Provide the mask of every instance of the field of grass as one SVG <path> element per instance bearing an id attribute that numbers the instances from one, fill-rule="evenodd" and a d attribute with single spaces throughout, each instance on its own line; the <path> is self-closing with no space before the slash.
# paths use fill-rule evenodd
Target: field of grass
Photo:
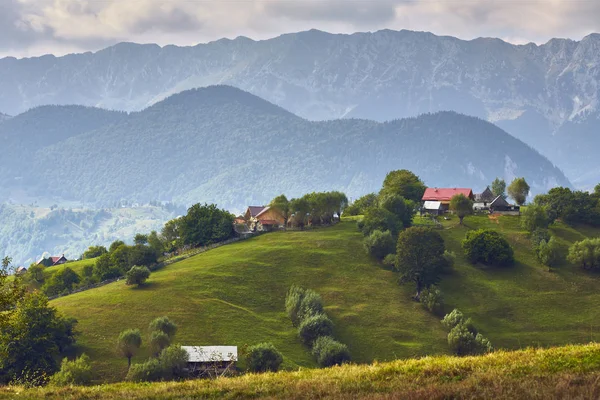
<path id="1" fill-rule="evenodd" d="M 139 327 L 146 336 L 148 323 L 157 316 L 167 315 L 180 326 L 176 341 L 184 345 L 250 345 L 269 340 L 283 353 L 285 369 L 316 366 L 308 350 L 299 341 L 295 330 L 285 314 L 283 305 L 286 292 L 290 285 L 297 284 L 317 290 L 323 297 L 327 312 L 335 322 L 335 335 L 349 347 L 355 362 L 364 363 L 447 353 L 446 334 L 437 317 L 425 312 L 421 306 L 410 299 L 414 287 L 397 285 L 397 275 L 365 255 L 355 221 L 345 221 L 333 227 L 303 231 L 276 232 L 218 248 L 173 264 L 153 273 L 147 286 L 139 289 L 128 287 L 122 281 L 55 300 L 53 304 L 66 314 L 79 320 L 81 350 L 91 356 L 99 377 L 110 382 L 122 379 L 126 371 L 126 360 L 117 357 L 114 351 L 116 338 L 122 329 Z M 600 328 L 600 304 L 599 277 L 567 264 L 550 270 L 537 262 L 526 233 L 519 228 L 519 217 L 501 217 L 495 220 L 484 215 L 465 218 L 465 226 L 460 226 L 457 219 L 441 220 L 444 229 L 439 230 L 448 248 L 457 254 L 455 270 L 444 277 L 440 285 L 444 294 L 447 312 L 456 307 L 463 311 L 496 348 L 517 349 L 529 346 L 546 346 L 589 342 L 598 339 Z M 482 227 L 494 228 L 504 234 L 515 249 L 517 265 L 507 268 L 489 268 L 467 264 L 459 246 L 467 230 Z M 558 224 L 551 229 L 565 246 L 587 236 L 600 236 L 600 230 L 586 228 L 574 229 Z M 145 347 L 133 362 L 145 361 L 149 354 Z"/>
<path id="2" fill-rule="evenodd" d="M 170 399 L 180 398 L 218 399 L 349 399 L 356 398 L 379 399 L 517 399 L 582 398 L 597 399 L 600 395 L 600 344 L 590 344 L 546 349 L 529 349 L 512 352 L 501 351 L 478 357 L 459 357 L 440 356 L 365 365 L 348 365 L 326 369 L 304 369 L 293 372 L 270 373 L 261 375 L 250 374 L 238 377 L 209 380 L 144 384 L 120 383 L 88 387 L 40 388 L 26 389 L 19 387 L 0 387 L 0 398 L 57 399 Z"/>
<path id="3" fill-rule="evenodd" d="M 108 381 L 121 380 L 126 372 L 127 362 L 115 354 L 115 345 L 119 332 L 127 328 L 140 328 L 146 337 L 148 323 L 157 316 L 167 315 L 179 325 L 176 341 L 184 345 L 250 345 L 266 341 L 272 342 L 284 355 L 284 368 L 316 367 L 308 349 L 302 345 L 284 310 L 285 293 L 293 283 L 314 289 L 322 295 L 328 313 L 335 324 L 335 336 L 348 345 L 355 361 L 364 363 L 446 352 L 445 333 L 437 317 L 431 315 L 409 298 L 413 288 L 398 286 L 396 274 L 386 270 L 364 253 L 361 236 L 354 222 L 344 222 L 333 227 L 303 231 L 276 232 L 218 248 L 168 266 L 152 274 L 148 285 L 140 289 L 125 286 L 123 281 L 57 299 L 50 303 L 66 314 L 79 320 L 78 328 L 81 333 L 78 339 L 81 349 L 91 357 L 99 376 Z M 134 362 L 141 362 L 149 356 L 145 346 L 140 355 L 134 358 Z"/>

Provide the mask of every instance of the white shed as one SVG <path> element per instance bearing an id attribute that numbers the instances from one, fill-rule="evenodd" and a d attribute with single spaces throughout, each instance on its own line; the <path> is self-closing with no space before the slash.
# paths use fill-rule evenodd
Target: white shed
<path id="1" fill-rule="evenodd" d="M 238 351 L 237 346 L 181 346 L 188 354 L 188 370 L 191 374 L 201 376 L 212 373 L 219 374 L 235 369 L 235 365 L 238 359 Z"/>
<path id="2" fill-rule="evenodd" d="M 425 201 L 423 205 L 423 210 L 428 213 L 437 215 L 438 214 L 439 214 L 442 208 L 442 204 L 441 201 Z"/>

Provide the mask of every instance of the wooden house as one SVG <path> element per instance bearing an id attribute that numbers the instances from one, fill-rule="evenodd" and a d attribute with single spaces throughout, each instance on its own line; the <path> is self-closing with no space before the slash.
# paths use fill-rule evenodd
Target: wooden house
<path id="1" fill-rule="evenodd" d="M 495 198 L 489 205 L 490 212 L 498 214 L 509 215 L 520 215 L 520 207 L 516 205 L 512 205 L 508 203 L 504 197 L 500 195 Z"/>
<path id="2" fill-rule="evenodd" d="M 279 211 L 273 208 L 266 206 L 249 206 L 244 216 L 245 219 L 251 231 L 266 231 L 278 228 L 284 226 L 285 220 Z"/>
<path id="3" fill-rule="evenodd" d="M 65 264 L 68 261 L 64 254 L 60 256 L 52 256 L 47 258 L 43 258 L 39 260 L 36 264 L 37 265 L 43 265 L 47 267 L 48 267 Z"/>
<path id="4" fill-rule="evenodd" d="M 238 360 L 238 351 L 237 346 L 182 346 L 182 349 L 186 351 L 188 355 L 188 360 L 186 368 L 188 373 L 193 376 L 202 377 L 215 377 L 232 373 L 236 370 L 236 363 Z"/>
<path id="5" fill-rule="evenodd" d="M 493 195 L 493 193 L 488 186 L 482 193 L 474 194 L 474 210 L 489 210 L 489 204 L 497 197 Z"/>
<path id="6" fill-rule="evenodd" d="M 449 205 L 451 200 L 453 196 L 460 194 L 465 195 L 468 199 L 474 200 L 474 196 L 472 190 L 468 188 L 427 188 L 422 198 L 423 204 L 426 202 L 440 202 L 439 212 L 445 212 L 449 210 Z"/>

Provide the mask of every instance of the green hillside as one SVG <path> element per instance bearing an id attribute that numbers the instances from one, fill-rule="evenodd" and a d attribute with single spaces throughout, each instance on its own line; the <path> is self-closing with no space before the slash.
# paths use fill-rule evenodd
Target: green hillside
<path id="1" fill-rule="evenodd" d="M 529 349 L 512 352 L 499 351 L 485 356 L 461 357 L 438 356 L 369 365 L 348 365 L 325 369 L 304 369 L 300 371 L 272 373 L 210 380 L 191 380 L 183 382 L 144 383 L 140 384 L 124 383 L 87 387 L 45 387 L 28 389 L 16 386 L 0 387 L 0 398 L 55 399 L 177 399 L 181 398 L 208 399 L 348 399 L 352 398 L 385 399 L 520 399 L 545 399 L 554 398 L 577 399 L 597 398 L 600 387 L 600 344 L 590 344 L 546 349 Z"/>
<path id="2" fill-rule="evenodd" d="M 135 290 L 120 282 L 55 300 L 51 304 L 79 320 L 80 346 L 92 359 L 99 377 L 111 381 L 123 379 L 127 360 L 117 358 L 114 352 L 116 338 L 122 329 L 138 327 L 146 333 L 148 323 L 157 316 L 167 315 L 178 323 L 180 328 L 175 341 L 185 345 L 242 345 L 270 341 L 285 355 L 284 367 L 291 368 L 316 366 L 309 353 L 301 344 L 283 309 L 285 294 L 290 285 L 297 284 L 314 289 L 322 295 L 328 312 L 336 326 L 335 336 L 348 345 L 355 361 L 361 363 L 447 352 L 446 333 L 438 319 L 410 299 L 413 287 L 398 285 L 396 275 L 365 255 L 362 246 L 362 236 L 353 221 L 347 221 L 330 228 L 272 233 L 218 248 L 166 267 L 151 276 L 149 286 Z M 598 278 L 571 266 L 562 266 L 550 272 L 535 261 L 527 235 L 519 229 L 518 217 L 504 217 L 491 221 L 486 215 L 465 218 L 466 226 L 460 227 L 456 219 L 444 222 L 443 234 L 448 248 L 456 252 L 458 257 L 454 272 L 442 279 L 441 288 L 445 295 L 447 312 L 456 306 L 474 320 L 475 325 L 498 348 L 515 349 L 531 345 L 554 345 L 595 340 L 600 326 L 600 294 L 596 289 Z M 471 266 L 461 257 L 460 242 L 468 228 L 492 227 L 505 234 L 515 249 L 517 266 L 504 269 L 489 269 Z M 600 230 L 573 229 L 558 225 L 552 228 L 555 234 L 567 244 L 586 236 L 599 236 Z M 133 362 L 143 361 L 149 354 L 143 352 Z"/>

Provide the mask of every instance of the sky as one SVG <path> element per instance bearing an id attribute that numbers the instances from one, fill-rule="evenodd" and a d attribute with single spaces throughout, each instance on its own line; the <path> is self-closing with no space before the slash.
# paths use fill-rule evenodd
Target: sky
<path id="1" fill-rule="evenodd" d="M 555 37 L 579 40 L 587 34 L 600 31 L 600 0 L 0 0 L 0 56 L 28 57 L 49 54 L 62 55 L 75 52 L 96 51 L 119 42 L 156 43 L 160 45 L 174 44 L 184 46 L 207 42 L 226 37 L 246 36 L 256 40 L 274 37 L 284 33 L 315 29 L 336 33 L 375 31 L 382 29 L 429 31 L 439 35 L 450 35 L 465 39 L 480 37 L 497 37 L 512 43 L 521 44 L 532 42 L 542 44 Z"/>

